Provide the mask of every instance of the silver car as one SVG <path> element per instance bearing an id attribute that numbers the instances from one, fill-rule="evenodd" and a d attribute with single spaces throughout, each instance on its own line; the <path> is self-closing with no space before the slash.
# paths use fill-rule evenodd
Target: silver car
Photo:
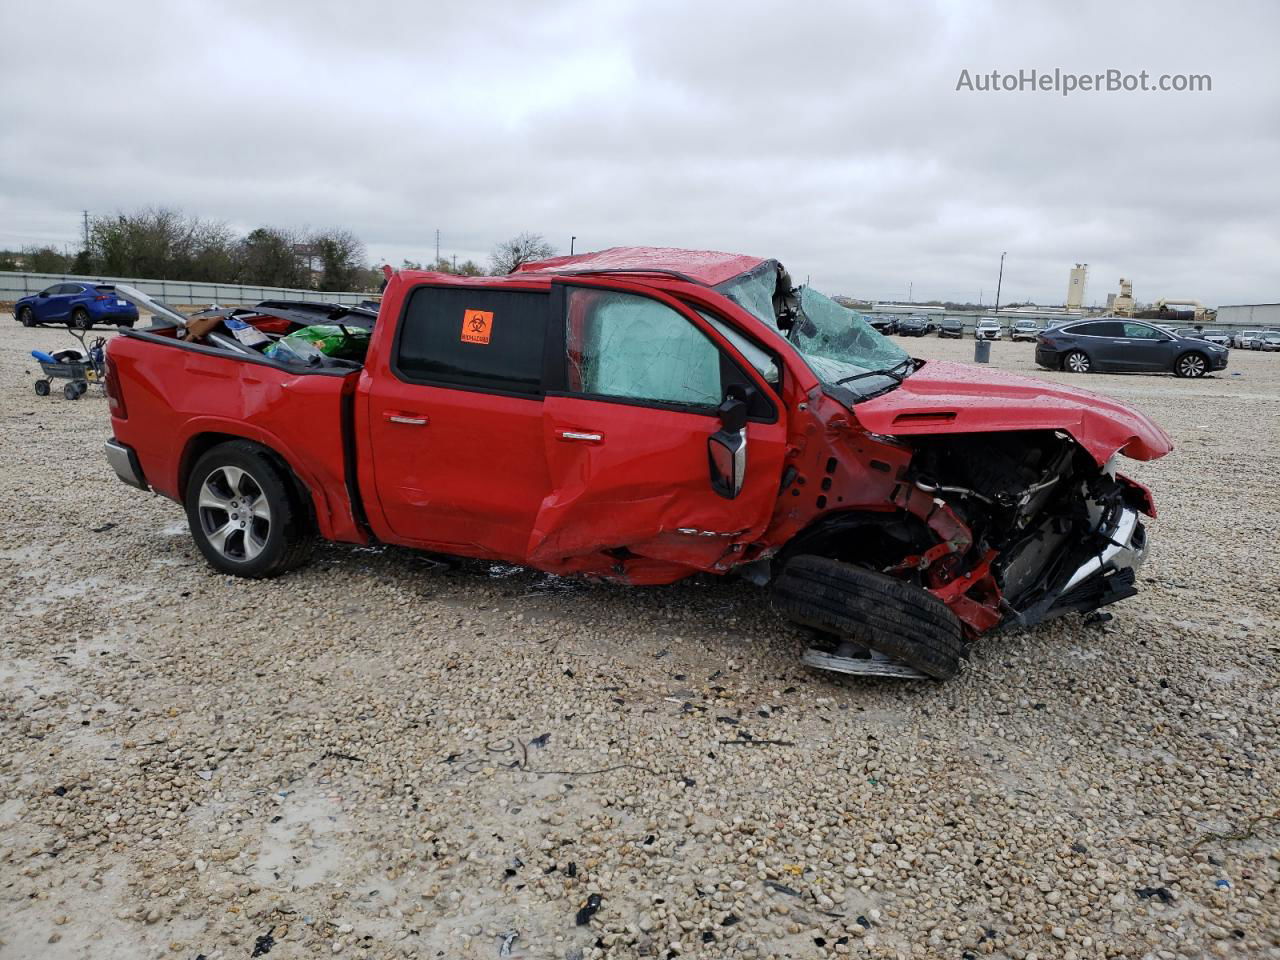
<path id="1" fill-rule="evenodd" d="M 998 340 L 1002 339 L 1003 333 L 1003 328 L 999 321 L 993 318 L 981 318 L 975 328 L 975 338 L 981 340 Z"/>
<path id="2" fill-rule="evenodd" d="M 1010 329 L 1010 340 L 1015 341 L 1026 340 L 1031 341 L 1035 341 L 1040 332 L 1040 328 L 1037 322 L 1031 319 L 1020 319 L 1014 321 Z"/>

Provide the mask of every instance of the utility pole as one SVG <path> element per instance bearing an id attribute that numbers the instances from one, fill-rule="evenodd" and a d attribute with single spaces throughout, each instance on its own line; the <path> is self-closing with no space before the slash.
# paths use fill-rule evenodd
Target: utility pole
<path id="1" fill-rule="evenodd" d="M 570 256 L 574 255 L 574 251 L 576 239 L 576 235 L 571 236 L 571 245 Z"/>
<path id="2" fill-rule="evenodd" d="M 1003 264 L 1007 252 L 1002 252 L 1000 262 L 1000 267 L 998 279 L 998 284 L 995 302 L 995 305 L 993 313 L 998 315 L 999 304 L 1002 284 Z"/>
<path id="3" fill-rule="evenodd" d="M 436 234 L 436 249 L 435 260 L 438 265 L 440 258 L 440 230 L 437 228 L 435 232 Z"/>
<path id="4" fill-rule="evenodd" d="M 455 252 L 452 257 L 453 272 L 456 274 L 457 272 L 457 256 Z"/>
<path id="5" fill-rule="evenodd" d="M 89 244 L 89 213 L 86 208 L 83 212 L 83 249 L 88 250 Z"/>
<path id="6" fill-rule="evenodd" d="M 908 303 L 913 303 L 913 281 L 909 283 L 909 288 Z"/>

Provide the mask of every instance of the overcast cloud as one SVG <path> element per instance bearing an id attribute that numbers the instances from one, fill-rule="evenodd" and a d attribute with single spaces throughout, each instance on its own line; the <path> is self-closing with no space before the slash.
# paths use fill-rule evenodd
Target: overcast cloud
<path id="1" fill-rule="evenodd" d="M 770 3 L 499 4 L 353 3 L 22 3 L 0 0 L 6 64 L 0 84 L 0 246 L 77 243 L 81 209 L 101 213 L 160 203 L 233 225 L 348 226 L 364 239 L 373 260 L 430 259 L 439 227 L 443 253 L 485 262 L 494 243 L 522 230 L 539 231 L 566 253 L 573 233 L 581 250 L 633 244 L 703 247 L 777 257 L 822 290 L 883 299 L 929 298 L 992 301 L 1000 252 L 1008 250 L 1002 299 L 1062 303 L 1072 262 L 1090 263 L 1089 301 L 1103 302 L 1121 275 L 1133 279 L 1138 300 L 1187 296 L 1211 304 L 1280 301 L 1280 5 L 1269 3 Z M 955 91 L 960 73 L 1056 68 L 1077 73 L 1118 70 L 1212 75 L 1211 93 L 983 93 Z"/>

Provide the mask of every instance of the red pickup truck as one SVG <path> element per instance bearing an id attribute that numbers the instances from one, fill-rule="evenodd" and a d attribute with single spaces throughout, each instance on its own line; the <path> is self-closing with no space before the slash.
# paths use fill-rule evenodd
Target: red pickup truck
<path id="1" fill-rule="evenodd" d="M 381 542 L 641 585 L 669 583 L 696 573 L 735 574 L 771 589 L 775 607 L 822 639 L 816 662 L 838 670 L 952 676 L 972 639 L 1004 623 L 1029 625 L 1066 612 L 1089 610 L 1130 596 L 1146 544 L 1140 514 L 1155 515 L 1149 491 L 1114 470 L 1117 455 L 1150 460 L 1171 450 L 1170 438 L 1146 417 L 1112 400 L 1074 389 L 966 365 L 914 359 L 848 309 L 792 279 L 776 260 L 701 251 L 619 248 L 527 265 L 509 276 L 472 278 L 413 271 L 391 273 L 361 362 L 264 350 L 224 335 L 188 340 L 187 318 L 142 298 L 158 317 L 150 330 L 124 330 L 107 348 L 107 386 L 114 434 L 106 455 L 122 481 L 183 503 L 194 539 L 212 566 L 229 574 L 270 578 L 303 563 L 315 538 L 358 544 Z M 261 337 L 269 346 L 288 323 Z"/>

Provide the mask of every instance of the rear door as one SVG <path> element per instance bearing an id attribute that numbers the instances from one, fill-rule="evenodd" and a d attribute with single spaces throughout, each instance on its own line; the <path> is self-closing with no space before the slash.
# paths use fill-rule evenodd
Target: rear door
<path id="1" fill-rule="evenodd" d="M 541 508 L 530 547 L 531 557 L 541 565 L 591 571 L 603 555 L 614 557 L 612 572 L 637 582 L 670 580 L 696 569 L 725 568 L 765 529 L 777 498 L 785 451 L 786 426 L 779 396 L 757 368 L 779 370 L 781 365 L 749 361 L 741 351 L 767 352 L 717 317 L 710 320 L 681 302 L 634 284 L 586 280 L 554 283 L 549 375 L 559 382 L 550 385 L 544 403 L 546 456 L 552 490 Z M 739 495 L 729 498 L 712 489 L 708 439 L 723 426 L 716 410 L 729 392 L 750 397 L 746 437 L 746 466 Z"/>
<path id="2" fill-rule="evenodd" d="M 1117 371 L 1134 370 L 1130 341 L 1123 337 L 1123 325 L 1117 321 L 1093 321 L 1072 327 L 1071 332 L 1083 338 L 1080 345 L 1088 354 L 1093 362 L 1095 368 Z"/>
<path id="3" fill-rule="evenodd" d="M 544 449 L 543 371 L 549 295 L 545 291 L 423 285 L 409 291 L 391 349 L 389 367 L 366 371 L 362 386 L 374 482 L 370 519 L 380 536 L 395 541 L 457 554 L 522 561 L 534 522 L 549 487 Z"/>

